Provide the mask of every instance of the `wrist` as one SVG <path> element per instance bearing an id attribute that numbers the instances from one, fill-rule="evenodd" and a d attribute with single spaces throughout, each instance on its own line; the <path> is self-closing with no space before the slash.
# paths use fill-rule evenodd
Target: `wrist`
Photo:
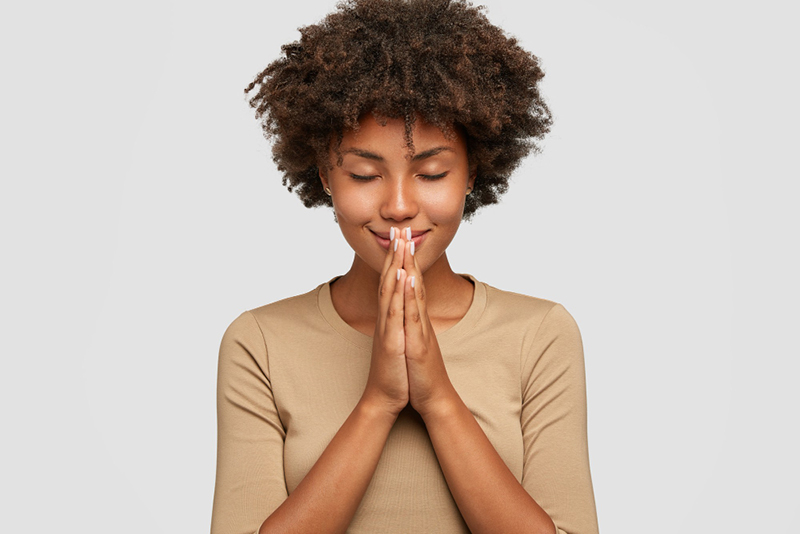
<path id="1" fill-rule="evenodd" d="M 437 421 L 450 419 L 462 409 L 466 409 L 465 405 L 460 397 L 454 387 L 450 384 L 448 388 L 427 400 L 426 402 L 418 407 L 414 406 L 426 424 L 435 424 Z"/>
<path id="2" fill-rule="evenodd" d="M 398 416 L 403 407 L 396 403 L 382 399 L 375 395 L 371 395 L 368 391 L 365 391 L 354 410 L 364 417 L 376 423 L 387 422 L 392 425 Z"/>

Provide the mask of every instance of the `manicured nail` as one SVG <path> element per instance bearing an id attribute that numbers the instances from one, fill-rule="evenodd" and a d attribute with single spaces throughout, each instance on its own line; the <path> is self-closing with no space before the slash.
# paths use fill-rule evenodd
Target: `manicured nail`
<path id="1" fill-rule="evenodd" d="M 395 228 L 393 227 L 391 227 L 390 232 L 390 240 L 394 240 L 395 236 Z"/>
<path id="2" fill-rule="evenodd" d="M 396 274 L 397 278 L 398 282 L 399 281 L 401 272 L 401 269 L 398 269 Z"/>
<path id="3" fill-rule="evenodd" d="M 412 276 L 411 279 L 411 287 L 414 288 L 415 286 L 415 276 Z"/>
<path id="4" fill-rule="evenodd" d="M 394 242 L 394 248 L 393 246 L 394 251 L 397 251 L 398 246 L 399 242 L 399 239 L 396 239 Z"/>
<path id="5" fill-rule="evenodd" d="M 405 228 L 406 235 L 406 239 L 407 241 L 411 241 L 412 238 L 410 226 Z"/>
<path id="6" fill-rule="evenodd" d="M 415 251 L 415 244 L 412 240 L 410 243 L 410 252 L 412 256 L 414 255 Z"/>

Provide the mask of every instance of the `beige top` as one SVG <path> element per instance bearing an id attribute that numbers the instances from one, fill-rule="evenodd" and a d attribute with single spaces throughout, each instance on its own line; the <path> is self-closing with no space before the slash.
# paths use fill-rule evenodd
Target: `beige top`
<path id="1" fill-rule="evenodd" d="M 218 383 L 218 459 L 211 534 L 252 534 L 275 508 L 297 487 L 358 402 L 367 381 L 373 339 L 353 329 L 334 311 L 328 282 L 310 292 L 242 313 L 228 328 L 221 342 Z M 459 323 L 436 336 L 452 383 L 510 470 L 555 523 L 559 533 L 590 534 L 598 531 L 587 449 L 585 379 L 581 336 L 572 316 L 558 303 L 495 289 L 470 277 L 475 287 L 472 305 Z M 354 533 L 460 533 L 469 532 L 449 491 L 421 417 L 409 407 L 402 411 L 391 431 L 371 482 L 347 532 Z"/>

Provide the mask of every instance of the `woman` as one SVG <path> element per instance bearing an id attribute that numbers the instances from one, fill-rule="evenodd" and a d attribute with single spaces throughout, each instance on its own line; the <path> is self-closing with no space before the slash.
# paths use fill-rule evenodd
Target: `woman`
<path id="1" fill-rule="evenodd" d="M 587 453 L 584 371 L 580 334 L 572 318 L 560 304 L 501 291 L 451 269 L 445 252 L 461 221 L 505 192 L 510 172 L 548 130 L 551 118 L 536 85 L 543 75 L 536 59 L 489 22 L 481 11 L 462 1 L 350 0 L 319 24 L 301 29 L 302 40 L 284 47 L 284 56 L 261 73 L 246 90 L 274 145 L 274 158 L 290 190 L 296 191 L 307 206 L 331 205 L 343 234 L 356 254 L 350 271 L 305 294 L 242 313 L 228 328 L 221 343 L 218 390 L 218 464 L 212 526 L 213 534 L 263 532 L 597 532 L 596 518 Z"/>

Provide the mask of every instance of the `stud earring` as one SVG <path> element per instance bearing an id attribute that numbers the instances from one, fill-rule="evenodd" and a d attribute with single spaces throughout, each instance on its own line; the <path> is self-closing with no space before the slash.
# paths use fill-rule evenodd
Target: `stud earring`
<path id="1" fill-rule="evenodd" d="M 332 196 L 332 192 L 330 188 L 328 187 L 324 187 L 324 189 L 325 193 L 329 196 Z"/>

